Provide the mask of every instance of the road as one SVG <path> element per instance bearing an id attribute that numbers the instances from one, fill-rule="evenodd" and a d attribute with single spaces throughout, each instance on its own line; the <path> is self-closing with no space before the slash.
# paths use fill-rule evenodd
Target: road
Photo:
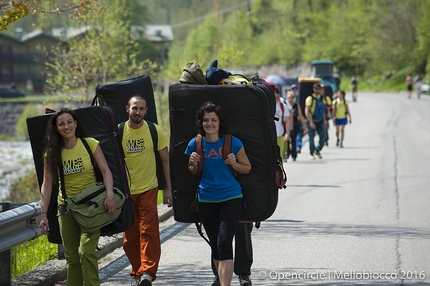
<path id="1" fill-rule="evenodd" d="M 408 99 L 405 93 L 359 93 L 358 102 L 350 102 L 353 124 L 346 126 L 346 137 L 343 149 L 336 147 L 334 128 L 330 128 L 330 145 L 322 150 L 323 159 L 309 160 L 307 143 L 296 162 L 288 162 L 284 164 L 288 174 L 288 188 L 279 192 L 278 206 L 274 214 L 253 231 L 254 261 L 251 278 L 256 285 L 430 285 L 430 170 L 430 96 Z M 172 218 L 162 223 L 162 256 L 157 279 L 153 285 L 211 285 L 213 279 L 210 267 L 210 251 L 208 245 L 199 237 L 194 226 L 175 222 Z M 105 258 L 100 273 L 104 285 L 130 285 L 129 264 L 121 249 L 117 249 L 112 255 Z M 237 278 L 233 277 L 232 285 L 239 285 Z"/>

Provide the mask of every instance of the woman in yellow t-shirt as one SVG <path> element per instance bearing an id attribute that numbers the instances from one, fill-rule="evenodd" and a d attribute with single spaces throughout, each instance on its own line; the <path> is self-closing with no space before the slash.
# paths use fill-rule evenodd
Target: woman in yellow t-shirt
<path id="1" fill-rule="evenodd" d="M 347 116 L 349 117 L 349 123 L 352 124 L 351 116 L 348 103 L 345 99 L 345 92 L 341 90 L 338 93 L 338 97 L 332 103 L 332 114 L 334 114 L 333 123 L 336 127 L 336 133 L 337 141 L 336 146 L 343 148 L 343 142 L 345 134 L 345 125 L 348 123 Z M 340 139 L 339 137 L 340 134 Z"/>
<path id="2" fill-rule="evenodd" d="M 65 210 L 65 204 L 60 191 L 52 188 L 54 182 L 59 181 L 59 172 L 64 172 L 64 183 L 67 197 L 73 196 L 85 187 L 96 182 L 94 171 L 89 154 L 81 139 L 86 136 L 81 122 L 73 110 L 63 108 L 52 115 L 48 123 L 45 141 L 44 170 L 44 176 L 41 188 L 41 214 L 40 229 L 43 234 L 49 234 L 50 227 L 47 215 L 48 209 L 52 196 L 58 196 L 58 222 L 66 260 L 68 284 L 70 286 L 100 286 L 98 271 L 98 262 L 96 250 L 100 234 L 100 230 L 89 233 L 84 232 L 71 213 Z M 107 195 L 103 206 L 110 212 L 114 212 L 116 208 L 113 192 L 113 180 L 112 175 L 98 141 L 93 138 L 86 138 L 96 163 L 102 173 Z M 62 170 L 58 169 L 62 164 Z"/>

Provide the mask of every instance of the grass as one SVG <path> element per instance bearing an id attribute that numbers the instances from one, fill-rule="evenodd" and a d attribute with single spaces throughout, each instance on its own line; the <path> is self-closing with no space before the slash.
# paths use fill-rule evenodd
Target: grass
<path id="1" fill-rule="evenodd" d="M 58 255 L 58 245 L 49 242 L 46 235 L 43 235 L 35 239 L 14 247 L 11 249 L 12 263 L 12 279 L 32 270 L 37 267 L 49 261 L 50 260 L 55 259 Z M 162 205 L 163 199 L 163 191 L 159 190 L 157 198 L 157 203 Z"/>
<path id="2" fill-rule="evenodd" d="M 11 249 L 12 263 L 12 278 L 15 278 L 33 269 L 58 256 L 58 245 L 49 243 L 47 236 L 43 235 L 35 239 L 14 247 Z"/>

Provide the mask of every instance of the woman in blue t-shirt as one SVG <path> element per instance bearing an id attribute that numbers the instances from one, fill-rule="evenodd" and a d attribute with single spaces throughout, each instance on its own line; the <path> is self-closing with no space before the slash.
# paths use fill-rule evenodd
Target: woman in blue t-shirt
<path id="1" fill-rule="evenodd" d="M 211 245 L 212 254 L 218 273 L 221 285 L 230 285 L 234 266 L 232 241 L 240 218 L 242 203 L 242 189 L 229 166 L 237 173 L 246 174 L 250 172 L 251 165 L 241 141 L 232 135 L 231 152 L 224 161 L 222 152 L 227 125 L 226 117 L 220 107 L 209 101 L 204 103 L 196 113 L 196 124 L 199 132 L 202 136 L 202 146 L 204 157 L 203 169 L 201 173 L 201 179 L 198 188 L 199 214 Z M 185 152 L 189 157 L 188 169 L 196 176 L 199 172 L 198 168 L 200 157 L 196 150 L 196 137 L 189 142 Z"/>

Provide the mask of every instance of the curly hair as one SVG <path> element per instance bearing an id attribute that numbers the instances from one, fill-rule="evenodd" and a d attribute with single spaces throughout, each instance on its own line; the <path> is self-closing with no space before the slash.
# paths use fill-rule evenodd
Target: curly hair
<path id="1" fill-rule="evenodd" d="M 227 117 L 223 111 L 222 107 L 211 102 L 212 101 L 207 101 L 197 110 L 196 115 L 196 126 L 200 135 L 205 136 L 206 134 L 203 127 L 203 118 L 205 113 L 215 112 L 215 113 L 219 118 L 220 122 L 219 131 L 219 137 L 223 136 L 227 131 L 228 127 L 228 124 Z"/>
<path id="2" fill-rule="evenodd" d="M 44 160 L 45 164 L 48 168 L 53 177 L 55 183 L 58 179 L 58 164 L 61 163 L 61 152 L 65 145 L 63 138 L 59 133 L 56 126 L 57 122 L 57 118 L 61 115 L 66 113 L 70 114 L 77 123 L 77 126 L 75 134 L 76 138 L 82 138 L 86 137 L 86 133 L 82 123 L 77 115 L 74 111 L 67 108 L 63 108 L 52 114 L 49 120 L 47 125 L 46 134 L 44 140 Z"/>

